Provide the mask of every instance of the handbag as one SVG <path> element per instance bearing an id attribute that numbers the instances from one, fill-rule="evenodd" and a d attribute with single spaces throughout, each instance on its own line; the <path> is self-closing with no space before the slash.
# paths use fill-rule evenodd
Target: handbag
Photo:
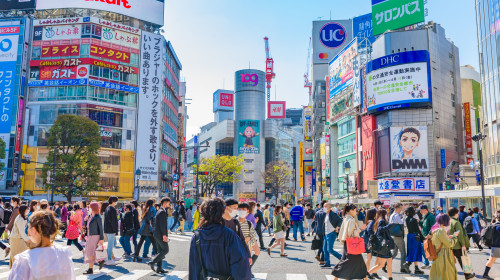
<path id="1" fill-rule="evenodd" d="M 107 243 L 104 243 L 103 246 L 98 246 L 96 249 L 95 253 L 95 257 L 96 261 L 104 260 L 107 259 Z"/>
<path id="2" fill-rule="evenodd" d="M 314 237 L 311 243 L 311 250 L 319 250 L 321 248 L 322 244 L 321 240 L 319 239 L 317 235 L 314 235 Z"/>
<path id="3" fill-rule="evenodd" d="M 226 276 L 218 275 L 210 272 L 206 269 L 201 253 L 201 242 L 199 234 L 199 232 L 195 232 L 195 240 L 198 257 L 201 267 L 201 273 L 202 279 L 209 280 L 233 280 L 235 279 L 231 276 L 233 275 Z"/>
<path id="4" fill-rule="evenodd" d="M 472 263 L 469 255 L 468 255 L 466 250 L 462 249 L 462 253 L 461 260 L 462 260 L 463 272 L 466 274 L 470 274 L 474 273 Z"/>
<path id="5" fill-rule="evenodd" d="M 366 251 L 364 239 L 360 237 L 350 237 L 346 239 L 347 245 L 347 253 L 353 255 L 359 255 L 365 252 Z"/>
<path id="6" fill-rule="evenodd" d="M 386 239 L 383 237 L 379 235 L 374 235 L 370 237 L 370 241 L 371 249 L 372 253 L 374 253 L 378 255 L 385 256 L 389 254 L 390 247 Z"/>
<path id="7" fill-rule="evenodd" d="M 392 226 L 390 230 L 390 234 L 395 237 L 404 237 L 404 228 L 402 224 L 392 224 Z"/>
<path id="8" fill-rule="evenodd" d="M 65 236 L 66 238 L 71 240 L 76 239 L 79 237 L 79 231 L 77 226 L 75 222 L 72 220 L 65 233 Z"/>

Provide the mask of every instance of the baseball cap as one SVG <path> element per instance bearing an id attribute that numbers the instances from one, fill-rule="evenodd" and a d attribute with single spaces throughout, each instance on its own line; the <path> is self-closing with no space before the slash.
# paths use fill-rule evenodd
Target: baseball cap
<path id="1" fill-rule="evenodd" d="M 422 205 L 419 206 L 418 210 L 425 210 L 423 209 L 427 210 L 428 210 L 428 209 L 427 205 L 422 204 Z"/>

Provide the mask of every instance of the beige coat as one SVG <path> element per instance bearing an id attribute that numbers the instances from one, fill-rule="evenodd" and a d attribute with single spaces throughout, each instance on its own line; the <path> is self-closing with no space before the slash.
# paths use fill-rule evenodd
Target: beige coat
<path id="1" fill-rule="evenodd" d="M 344 219 L 340 228 L 338 238 L 342 244 L 350 237 L 359 237 L 361 230 L 360 226 L 358 222 L 357 217 L 352 217 L 351 215 L 347 214 L 344 218 Z"/>
<path id="2" fill-rule="evenodd" d="M 12 231 L 10 237 L 10 241 L 11 249 L 9 267 L 11 268 L 14 262 L 15 256 L 23 252 L 28 249 L 26 243 L 29 239 L 25 232 L 27 221 L 20 215 L 18 215 L 15 220 L 13 226 Z"/>

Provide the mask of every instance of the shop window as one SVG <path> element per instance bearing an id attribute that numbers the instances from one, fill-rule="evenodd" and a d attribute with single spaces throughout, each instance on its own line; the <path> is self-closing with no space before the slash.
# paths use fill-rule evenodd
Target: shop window
<path id="1" fill-rule="evenodd" d="M 80 55 L 83 57 L 88 57 L 90 53 L 90 44 L 82 44 L 80 47 Z"/>
<path id="2" fill-rule="evenodd" d="M 99 77 L 99 73 L 100 67 L 93 65 L 89 66 L 91 67 L 90 70 L 90 76 L 92 76 Z"/>
<path id="3" fill-rule="evenodd" d="M 41 46 L 34 46 L 32 49 L 31 59 L 35 60 L 40 59 L 41 55 Z"/>
<path id="4" fill-rule="evenodd" d="M 139 62 L 139 54 L 131 53 L 130 60 L 130 64 L 133 66 L 138 66 Z"/>
<path id="5" fill-rule="evenodd" d="M 108 79 L 110 78 L 110 69 L 106 68 L 101 68 L 101 77 Z"/>
<path id="6" fill-rule="evenodd" d="M 83 24 L 82 27 L 82 38 L 90 38 L 90 37 L 92 34 L 92 24 Z"/>

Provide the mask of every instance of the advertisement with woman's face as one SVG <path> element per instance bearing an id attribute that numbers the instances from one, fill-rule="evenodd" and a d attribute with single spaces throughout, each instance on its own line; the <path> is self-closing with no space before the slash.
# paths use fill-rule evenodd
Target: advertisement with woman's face
<path id="1" fill-rule="evenodd" d="M 390 127 L 391 143 L 391 166 L 393 172 L 404 172 L 429 171 L 429 157 L 427 131 L 427 126 L 416 126 L 414 127 Z"/>

